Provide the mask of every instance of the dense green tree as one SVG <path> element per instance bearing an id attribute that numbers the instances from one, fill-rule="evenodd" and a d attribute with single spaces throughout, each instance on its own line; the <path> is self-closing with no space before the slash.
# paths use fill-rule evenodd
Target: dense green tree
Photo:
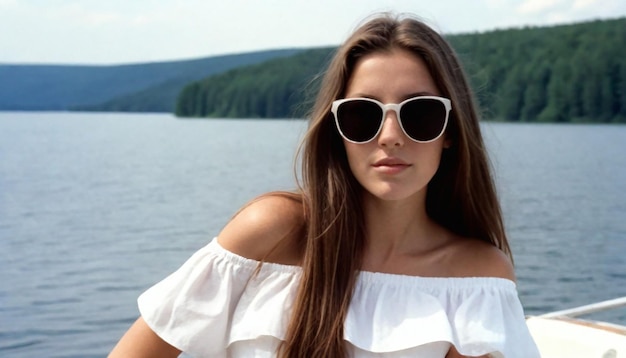
<path id="1" fill-rule="evenodd" d="M 547 122 L 564 122 L 568 120 L 567 88 L 571 76 L 568 65 L 564 59 L 559 59 L 555 64 L 552 71 L 552 75 L 548 83 L 546 93 L 546 102 L 547 104 L 537 117 L 538 121 Z"/>
<path id="2" fill-rule="evenodd" d="M 566 122 L 573 121 L 626 123 L 626 28 L 626 18 L 550 27 L 530 27 L 460 35 L 446 36 L 459 56 L 468 75 L 484 118 L 511 121 L 523 121 Z M 249 67 L 238 68 L 191 84 L 181 92 L 175 114 L 181 116 L 224 117 L 257 117 L 268 118 L 305 116 L 318 83 L 315 79 L 325 69 L 333 49 L 327 48 L 306 51 L 287 58 L 282 58 Z"/>
<path id="3" fill-rule="evenodd" d="M 614 121 L 626 122 L 626 63 L 621 62 L 618 63 L 616 92 L 618 109 L 617 110 L 617 114 Z"/>
<path id="4" fill-rule="evenodd" d="M 524 94 L 524 105 L 521 109 L 520 118 L 524 121 L 533 121 L 537 119 L 539 115 L 547 106 L 547 84 L 549 83 L 551 74 L 550 69 L 545 63 L 531 65 L 531 68 L 527 68 L 527 71 L 529 78 L 527 82 Z"/>

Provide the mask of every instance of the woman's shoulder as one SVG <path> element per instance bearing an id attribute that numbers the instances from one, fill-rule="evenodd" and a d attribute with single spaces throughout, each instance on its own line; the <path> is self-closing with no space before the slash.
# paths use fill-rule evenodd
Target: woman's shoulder
<path id="1" fill-rule="evenodd" d="M 223 248 L 236 254 L 253 260 L 292 265 L 299 264 L 305 236 L 305 220 L 302 196 L 298 194 L 286 192 L 271 192 L 256 198 L 239 210 L 220 232 L 217 239 L 219 243 Z"/>
<path id="2" fill-rule="evenodd" d="M 451 263 L 454 270 L 453 276 L 464 277 L 492 277 L 508 279 L 515 282 L 515 273 L 513 263 L 507 254 L 492 244 L 483 240 L 467 238 L 459 238 L 450 245 L 448 258 Z"/>

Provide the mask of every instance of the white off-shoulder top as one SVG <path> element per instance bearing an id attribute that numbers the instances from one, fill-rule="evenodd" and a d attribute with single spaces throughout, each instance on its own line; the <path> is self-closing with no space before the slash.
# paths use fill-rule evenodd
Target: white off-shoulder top
<path id="1" fill-rule="evenodd" d="M 345 322 L 345 340 L 347 349 L 352 358 L 403 358 L 408 357 L 443 358 L 452 344 L 462 355 L 475 356 L 490 354 L 494 357 L 519 358 L 535 358 L 540 356 L 528 330 L 514 282 L 505 279 L 484 277 L 456 278 L 419 277 L 363 271 L 359 273 L 353 297 Z M 264 263 L 257 275 L 253 275 L 259 262 L 239 256 L 221 247 L 216 239 L 197 252 L 175 272 L 142 294 L 138 300 L 141 317 L 166 342 L 195 357 L 275 357 L 278 345 L 285 337 L 291 311 L 301 275 L 301 267 L 269 263 Z"/>

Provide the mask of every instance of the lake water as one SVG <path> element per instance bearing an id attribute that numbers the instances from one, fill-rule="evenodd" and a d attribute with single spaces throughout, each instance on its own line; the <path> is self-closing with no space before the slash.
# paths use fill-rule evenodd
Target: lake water
<path id="1" fill-rule="evenodd" d="M 209 241 L 236 210 L 249 199 L 268 190 L 293 188 L 293 154 L 306 123 L 298 120 L 257 121 L 251 120 L 181 120 L 162 114 L 0 113 L 0 357 L 103 357 L 138 315 L 135 300 L 141 292 L 177 268 L 189 255 Z M 487 123 L 482 125 L 496 172 L 510 239 L 515 255 L 520 297 L 528 314 L 536 314 L 626 295 L 626 126 L 554 125 Z M 626 323 L 626 312 L 622 310 L 595 317 Z"/>

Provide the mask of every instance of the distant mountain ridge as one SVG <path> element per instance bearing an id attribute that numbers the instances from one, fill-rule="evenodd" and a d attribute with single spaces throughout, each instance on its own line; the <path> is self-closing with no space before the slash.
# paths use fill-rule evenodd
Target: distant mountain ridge
<path id="1" fill-rule="evenodd" d="M 322 73 L 337 48 L 330 47 L 307 50 L 289 57 L 277 58 L 259 64 L 241 67 L 211 76 L 201 81 L 191 83 L 182 90 L 178 98 L 175 114 L 181 117 L 217 117 L 240 118 L 278 118 L 293 117 L 304 118 L 319 88 Z"/>
<path id="2" fill-rule="evenodd" d="M 0 110 L 75 110 L 137 112 L 174 112 L 181 117 L 266 118 L 305 117 L 319 85 L 319 79 L 336 47 L 263 51 L 183 61 L 107 66 L 0 65 Z M 458 53 L 471 81 L 484 118 L 507 121 L 514 121 L 626 123 L 626 17 L 563 25 L 518 28 L 445 36 Z"/>
<path id="3" fill-rule="evenodd" d="M 255 64 L 275 58 L 290 56 L 303 50 L 293 48 L 263 51 L 211 57 L 189 60 L 116 65 L 38 65 L 0 64 L 0 110 L 68 110 L 72 109 L 91 110 L 144 111 L 152 112 L 157 111 L 172 112 L 179 91 L 189 82 L 238 67 Z M 101 108 L 109 101 L 130 98 L 110 109 Z M 135 97 L 146 98 L 151 100 L 131 101 Z"/>

